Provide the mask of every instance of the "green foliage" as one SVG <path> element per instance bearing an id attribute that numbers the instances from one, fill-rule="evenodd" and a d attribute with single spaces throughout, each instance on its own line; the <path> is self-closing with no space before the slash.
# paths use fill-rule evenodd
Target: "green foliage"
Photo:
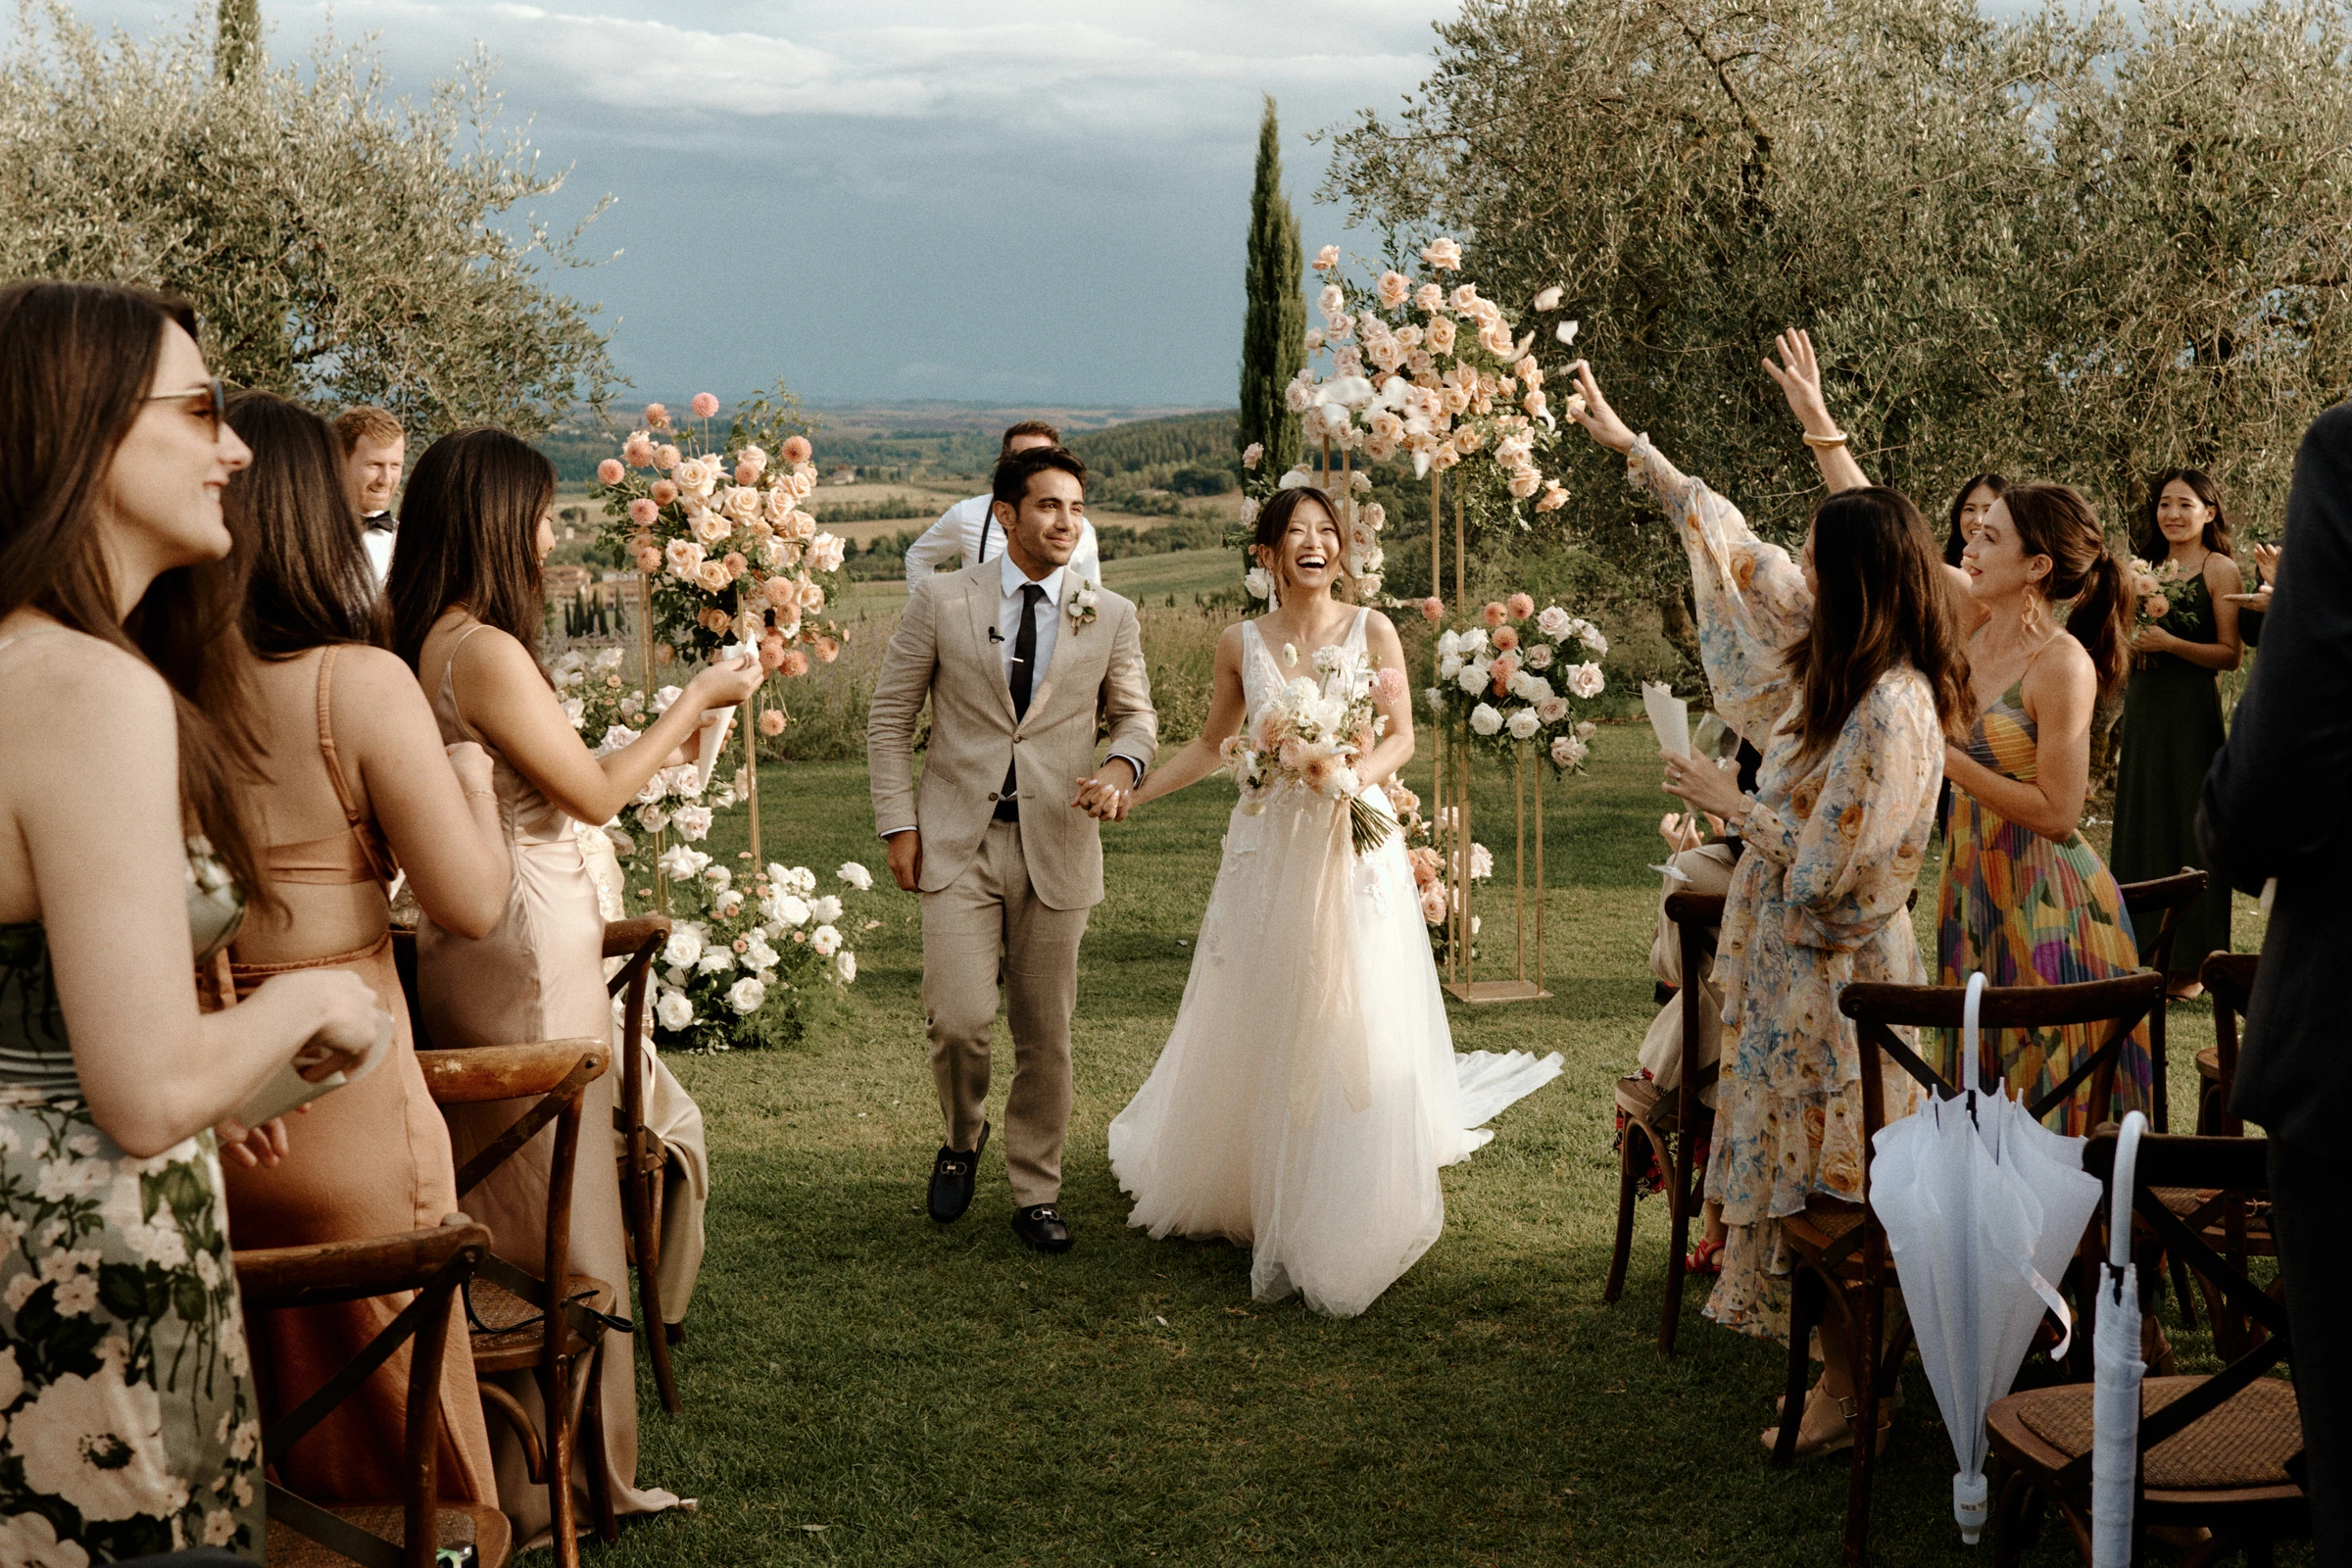
<path id="1" fill-rule="evenodd" d="M 1270 471 L 1281 472 L 1299 459 L 1299 422 L 1284 402 L 1286 389 L 1304 362 L 1305 310 L 1301 292 L 1302 256 L 1297 220 L 1281 187 L 1280 139 L 1274 100 L 1267 96 L 1261 122 L 1245 270 L 1246 308 L 1241 364 L 1237 449 L 1261 443 Z"/>
<path id="2" fill-rule="evenodd" d="M 575 249 L 581 228 L 558 236 L 522 209 L 562 188 L 521 135 L 502 131 L 488 60 L 480 56 L 419 100 L 390 101 L 373 46 L 319 42 L 306 66 L 270 70 L 251 0 L 231 0 L 212 27 L 141 42 L 120 32 L 103 41 L 60 0 L 24 6 L 0 72 L 0 275 L 112 279 L 177 293 L 197 306 L 213 366 L 224 379 L 333 406 L 371 401 L 395 412 L 418 443 L 458 425 L 486 421 L 532 433 L 577 402 L 601 403 L 615 375 L 591 310 L 548 282 L 547 270 L 585 265 Z"/>
<path id="3" fill-rule="evenodd" d="M 1440 64 L 1398 117 L 1368 114 L 1337 139 L 1328 192 L 1377 228 L 1396 255 L 1441 229 L 1466 240 L 1465 273 L 1493 298 L 1519 301 L 1556 284 L 1614 403 L 1677 464 L 1732 494 L 1762 527 L 1800 529 L 1819 485 L 1777 391 L 1756 368 L 1778 327 L 1808 326 L 1823 351 L 1832 402 L 1867 469 L 1939 514 L 1959 478 L 1984 467 L 2074 482 L 2090 494 L 2116 532 L 2153 471 L 2184 461 L 2213 468 L 2241 515 L 2277 516 L 2300 430 L 2352 377 L 2352 16 L 2326 0 L 2267 0 L 2240 10 L 2191 0 L 1995 21 L 1967 0 L 1715 0 L 1670 9 L 1645 0 L 1471 0 L 1441 30 Z M 1565 449 L 1575 499 L 1558 522 L 1626 569 L 1682 582 L 1679 548 L 1620 478 L 1621 462 L 1588 446 Z"/>
<path id="4" fill-rule="evenodd" d="M 1187 466 L 1238 471 L 1237 416 L 1231 410 L 1126 422 L 1071 435 L 1065 444 L 1083 460 L 1096 477 L 1166 474 Z"/>

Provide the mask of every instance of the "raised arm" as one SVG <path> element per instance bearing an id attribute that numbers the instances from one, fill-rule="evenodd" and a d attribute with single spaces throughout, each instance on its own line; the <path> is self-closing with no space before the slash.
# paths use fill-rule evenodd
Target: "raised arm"
<path id="1" fill-rule="evenodd" d="M 1779 385 L 1804 432 L 1808 446 L 1830 493 L 1866 487 L 1871 482 L 1849 451 L 1844 435 L 1827 409 L 1817 359 L 1807 331 L 1788 328 L 1776 337 L 1777 366 L 1770 357 L 1761 362 L 1767 374 Z"/>
<path id="2" fill-rule="evenodd" d="M 421 907 L 442 928 L 469 938 L 480 938 L 496 925 L 508 902 L 513 868 L 484 752 L 467 742 L 445 753 L 435 718 L 414 675 L 397 656 L 372 648 L 341 649 L 335 690 L 335 731 L 358 742 L 350 748 L 365 803 L 399 861 Z"/>
<path id="3" fill-rule="evenodd" d="M 700 726 L 704 711 L 745 702 L 764 674 L 758 659 L 707 665 L 694 675 L 679 698 L 631 744 L 599 759 L 570 724 L 532 656 L 514 638 L 493 628 L 466 639 L 453 659 L 453 679 L 461 710 L 474 729 L 562 811 L 578 821 L 599 825 L 614 817 Z"/>

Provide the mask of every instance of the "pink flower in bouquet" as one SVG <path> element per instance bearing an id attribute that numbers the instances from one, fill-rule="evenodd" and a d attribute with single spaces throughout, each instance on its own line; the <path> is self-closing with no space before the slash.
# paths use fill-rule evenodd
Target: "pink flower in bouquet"
<path id="1" fill-rule="evenodd" d="M 1420 601 L 1419 608 L 1426 622 L 1433 625 L 1437 624 L 1444 618 L 1445 609 L 1443 600 L 1435 596 L 1429 596 Z"/>
<path id="2" fill-rule="evenodd" d="M 799 586 L 794 580 L 780 577 L 767 579 L 762 590 L 769 606 L 779 611 L 797 611 L 799 604 Z"/>
<path id="3" fill-rule="evenodd" d="M 1535 710 L 1537 718 L 1546 726 L 1556 723 L 1567 714 L 1569 708 L 1567 699 L 1555 695 L 1538 700 Z"/>
<path id="4" fill-rule="evenodd" d="M 1400 819 L 1417 813 L 1420 805 L 1419 796 L 1393 777 L 1384 790 L 1394 810 Z"/>
<path id="5" fill-rule="evenodd" d="M 1555 656 L 1552 647 L 1538 642 L 1526 648 L 1523 655 L 1527 667 L 1540 672 L 1550 667 Z"/>
<path id="6" fill-rule="evenodd" d="M 741 553 L 730 551 L 720 559 L 731 579 L 742 574 L 748 565 L 748 561 Z"/>
<path id="7" fill-rule="evenodd" d="M 1535 495 L 1542 485 L 1542 476 L 1539 470 L 1530 466 L 1522 466 L 1512 469 L 1508 479 L 1508 491 L 1514 498 L 1527 499 Z M 1537 393 L 1530 396 L 1541 399 L 1542 393 Z"/>
<path id="8" fill-rule="evenodd" d="M 803 579 L 800 583 L 800 605 L 803 610 L 809 611 L 823 610 L 826 602 L 826 593 L 822 586 Z"/>
<path id="9" fill-rule="evenodd" d="M 646 432 L 632 432 L 624 445 L 622 461 L 630 466 L 648 467 L 653 466 L 656 448 Z"/>
<path id="10" fill-rule="evenodd" d="M 602 485 L 611 486 L 620 483 L 625 474 L 625 467 L 618 459 L 607 458 L 598 464 L 597 478 Z"/>
<path id="11" fill-rule="evenodd" d="M 1430 322 L 1425 334 L 1425 340 L 1430 350 L 1436 353 L 1450 353 L 1455 345 L 1456 328 L 1453 320 L 1441 317 Z"/>
<path id="12" fill-rule="evenodd" d="M 771 628 L 760 639 L 759 647 L 760 661 L 764 669 L 773 670 L 780 667 L 787 645 L 784 638 Z"/>
<path id="13" fill-rule="evenodd" d="M 648 545 L 639 549 L 635 557 L 637 568 L 640 572 L 651 573 L 658 571 L 661 567 L 662 559 L 661 552 Z"/>
<path id="14" fill-rule="evenodd" d="M 1492 689 L 1495 695 L 1507 695 L 1510 680 L 1521 670 L 1521 661 L 1515 653 L 1504 652 L 1496 657 L 1491 665 Z"/>
<path id="15" fill-rule="evenodd" d="M 1506 624 L 1497 627 L 1494 632 L 1492 640 L 1494 647 L 1499 652 L 1508 652 L 1519 647 L 1519 635 L 1516 629 Z"/>
<path id="16" fill-rule="evenodd" d="M 1458 270 L 1462 255 L 1459 243 L 1448 237 L 1441 236 L 1433 241 L 1420 252 L 1422 259 L 1433 268 L 1444 270 Z"/>
<path id="17" fill-rule="evenodd" d="M 807 541 L 812 538 L 816 530 L 815 517 L 805 512 L 796 510 L 788 514 L 782 529 L 796 540 Z"/>
<path id="18" fill-rule="evenodd" d="M 698 613 L 697 619 L 704 629 L 718 635 L 729 634 L 733 628 L 732 617 L 725 612 L 713 607 L 707 607 Z M 704 570 L 716 566 L 717 563 L 705 563 Z"/>
<path id="19" fill-rule="evenodd" d="M 1311 265 L 1316 271 L 1327 271 L 1336 268 L 1340 260 L 1340 248 L 1336 245 L 1326 245 L 1320 248 L 1315 259 Z"/>
<path id="20" fill-rule="evenodd" d="M 1426 314 L 1434 314 L 1444 309 L 1445 291 L 1440 285 L 1431 282 L 1419 285 L 1413 292 L 1412 301 L 1415 308 Z"/>
<path id="21" fill-rule="evenodd" d="M 808 658 L 797 648 L 795 649 L 787 649 L 779 665 L 779 673 L 789 678 L 797 678 L 808 673 L 809 666 Z"/>
<path id="22" fill-rule="evenodd" d="M 1453 442 L 1447 441 L 1438 445 L 1431 454 L 1430 465 L 1432 470 L 1442 473 L 1447 471 L 1460 461 L 1460 454 Z"/>
<path id="23" fill-rule="evenodd" d="M 1328 753 L 1320 753 L 1304 759 L 1298 770 L 1302 782 L 1316 794 L 1335 797 L 1344 789 L 1348 765 L 1344 759 Z"/>
<path id="24" fill-rule="evenodd" d="M 1568 667 L 1564 679 L 1569 691 L 1575 697 L 1588 700 L 1599 695 L 1604 685 L 1603 675 L 1598 662 L 1587 662 Z"/>
<path id="25" fill-rule="evenodd" d="M 1481 617 L 1489 628 L 1500 627 L 1508 617 L 1506 607 L 1498 602 L 1489 602 L 1482 607 Z"/>
<path id="26" fill-rule="evenodd" d="M 1451 292 L 1448 303 L 1455 312 L 1470 315 L 1483 316 L 1485 303 L 1481 299 L 1474 283 L 1466 282 L 1455 287 Z"/>
<path id="27" fill-rule="evenodd" d="M 1379 670 L 1373 681 L 1373 694 L 1379 702 L 1391 706 L 1401 704 L 1406 700 L 1407 688 L 1404 672 L 1392 666 Z"/>
<path id="28" fill-rule="evenodd" d="M 1541 387 L 1544 383 L 1544 373 L 1540 366 L 1531 355 L 1519 360 L 1513 368 L 1514 371 L 1523 383 L 1532 388 Z"/>
<path id="29" fill-rule="evenodd" d="M 663 429 L 668 427 L 669 416 L 665 406 L 660 403 L 652 403 L 647 406 L 644 416 L 647 425 L 654 429 Z"/>
<path id="30" fill-rule="evenodd" d="M 1246 447 L 1241 458 L 1242 466 L 1248 470 L 1254 470 L 1262 459 L 1264 450 L 1262 443 L 1252 442 Z"/>
<path id="31" fill-rule="evenodd" d="M 797 466 L 809 460 L 812 455 L 812 446 L 804 436 L 795 435 L 786 439 L 781 448 L 780 455 L 788 466 Z"/>
<path id="32" fill-rule="evenodd" d="M 1517 592 L 1510 595 L 1505 602 L 1510 617 L 1517 620 L 1523 620 L 1535 613 L 1536 607 L 1531 595 L 1524 592 Z"/>
<path id="33" fill-rule="evenodd" d="M 2161 594 L 2152 594 L 2145 600 L 2144 612 L 2151 618 L 2161 618 L 2169 613 L 2171 607 L 2168 598 Z"/>
<path id="34" fill-rule="evenodd" d="M 740 521 L 748 521 L 760 515 L 762 505 L 761 492 L 745 484 L 738 484 L 728 488 L 719 502 L 729 515 Z"/>
<path id="35" fill-rule="evenodd" d="M 678 486 L 668 478 L 656 480 L 650 488 L 651 497 L 657 506 L 666 507 L 676 501 L 679 493 Z"/>
<path id="36" fill-rule="evenodd" d="M 672 540 L 665 546 L 664 555 L 669 571 L 682 580 L 692 581 L 703 564 L 705 553 L 702 545 L 692 540 Z"/>
<path id="37" fill-rule="evenodd" d="M 714 416 L 719 409 L 719 401 L 714 394 L 705 392 L 696 394 L 692 399 L 690 406 L 693 416 L 698 418 L 707 419 Z"/>
<path id="38" fill-rule="evenodd" d="M 1227 737 L 1220 743 L 1219 750 L 1220 764 L 1230 767 L 1246 746 L 1243 739 L 1238 733 Z"/>
<path id="39" fill-rule="evenodd" d="M 770 709 L 761 712 L 759 723 L 761 734 L 771 738 L 780 735 L 786 727 L 786 715 L 781 710 Z"/>
<path id="40" fill-rule="evenodd" d="M 765 450 L 756 444 L 745 446 L 737 455 L 737 466 L 739 470 L 748 465 L 756 475 L 764 472 L 769 463 L 769 457 Z M 745 480 L 747 484 L 753 481 Z"/>
<path id="41" fill-rule="evenodd" d="M 1408 851 L 1408 861 L 1417 885 L 1426 887 L 1439 880 L 1442 869 L 1442 857 L 1433 846 L 1423 845 L 1414 847 Z"/>
<path id="42" fill-rule="evenodd" d="M 737 486 L 750 486 L 756 483 L 761 472 L 760 468 L 747 462 L 739 461 L 734 469 L 734 475 Z"/>
<path id="43" fill-rule="evenodd" d="M 732 576 L 720 562 L 705 561 L 697 571 L 697 581 L 706 592 L 716 593 L 725 589 L 732 580 Z"/>
<path id="44" fill-rule="evenodd" d="M 1393 270 L 1381 273 L 1376 285 L 1377 298 L 1384 308 L 1394 310 L 1403 305 L 1410 295 L 1412 286 L 1408 278 Z"/>
<path id="45" fill-rule="evenodd" d="M 1537 502 L 1535 508 L 1536 512 L 1547 512 L 1557 510 L 1565 505 L 1568 499 L 1568 492 L 1558 480 L 1547 481 L 1544 493 Z"/>
<path id="46" fill-rule="evenodd" d="M 1440 925 L 1446 921 L 1447 912 L 1445 889 L 1440 884 L 1434 882 L 1421 886 L 1419 899 L 1425 925 Z"/>
<path id="47" fill-rule="evenodd" d="M 1545 416 L 1547 412 L 1547 402 L 1546 395 L 1541 388 L 1529 390 L 1521 400 L 1521 406 L 1531 417 L 1542 418 Z"/>
<path id="48" fill-rule="evenodd" d="M 639 497 L 630 502 L 627 514 L 632 522 L 641 527 L 649 527 L 658 520 L 660 508 L 651 498 Z"/>
<path id="49" fill-rule="evenodd" d="M 1581 764 L 1589 753 L 1589 746 L 1583 741 L 1571 736 L 1561 736 L 1554 739 L 1549 750 L 1552 760 L 1563 769 Z"/>
<path id="50" fill-rule="evenodd" d="M 816 657 L 822 662 L 831 663 L 838 658 L 840 646 L 837 640 L 829 636 L 819 635 L 813 641 Z"/>
<path id="51" fill-rule="evenodd" d="M 683 458 L 679 448 L 671 444 L 663 444 L 656 449 L 654 466 L 659 469 L 665 472 L 675 467 Z"/>

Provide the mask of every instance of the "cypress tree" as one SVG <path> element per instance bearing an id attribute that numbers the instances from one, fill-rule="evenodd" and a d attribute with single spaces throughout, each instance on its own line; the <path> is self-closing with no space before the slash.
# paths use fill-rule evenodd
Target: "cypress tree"
<path id="1" fill-rule="evenodd" d="M 1269 94 L 1262 115 L 1250 214 L 1246 270 L 1247 301 L 1240 371 L 1239 444 L 1262 443 L 1261 472 L 1281 472 L 1298 460 L 1301 441 L 1298 422 L 1284 401 L 1285 389 L 1304 363 L 1305 309 L 1301 292 L 1302 256 L 1297 220 L 1282 190 L 1278 125 L 1274 101 Z"/>
<path id="2" fill-rule="evenodd" d="M 216 79 L 224 85 L 233 83 L 242 73 L 260 57 L 262 49 L 262 26 L 259 0 L 219 0 L 216 50 Z"/>

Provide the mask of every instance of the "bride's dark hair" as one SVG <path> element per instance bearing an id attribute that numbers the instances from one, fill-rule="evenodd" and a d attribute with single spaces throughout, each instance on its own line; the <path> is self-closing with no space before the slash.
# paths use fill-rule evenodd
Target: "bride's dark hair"
<path id="1" fill-rule="evenodd" d="M 197 336 L 196 315 L 184 302 L 109 283 L 30 281 L 0 288 L 0 617 L 25 607 L 142 658 L 160 673 L 172 691 L 181 798 L 250 905 L 275 906 L 240 807 L 238 790 L 256 781 L 247 760 L 262 757 L 244 668 L 233 570 L 224 561 L 178 567 L 158 574 L 128 617 L 120 620 L 100 524 L 106 481 L 121 445 L 145 407 L 171 325 Z"/>
<path id="2" fill-rule="evenodd" d="M 1823 499 L 1812 520 L 1812 557 L 1817 585 L 1811 628 L 1787 651 L 1785 663 L 1800 689 L 1799 710 L 1783 726 L 1799 737 L 1799 766 L 1828 754 L 1861 697 L 1887 671 L 1907 662 L 1927 677 L 1940 723 L 1954 735 L 1972 718 L 1964 648 L 1951 589 L 1943 574 L 1939 549 L 1912 502 L 1894 489 L 1873 486 L 1847 490 Z"/>
<path id="3" fill-rule="evenodd" d="M 1338 510 L 1324 491 L 1311 485 L 1298 485 L 1278 492 L 1260 511 L 1255 521 L 1252 539 L 1253 549 L 1277 553 L 1296 512 L 1302 506 L 1311 503 L 1320 507 L 1329 514 L 1341 534 L 1341 545 L 1337 566 L 1336 598 L 1352 600 L 1355 582 L 1347 565 L 1348 554 L 1347 529 Z"/>

